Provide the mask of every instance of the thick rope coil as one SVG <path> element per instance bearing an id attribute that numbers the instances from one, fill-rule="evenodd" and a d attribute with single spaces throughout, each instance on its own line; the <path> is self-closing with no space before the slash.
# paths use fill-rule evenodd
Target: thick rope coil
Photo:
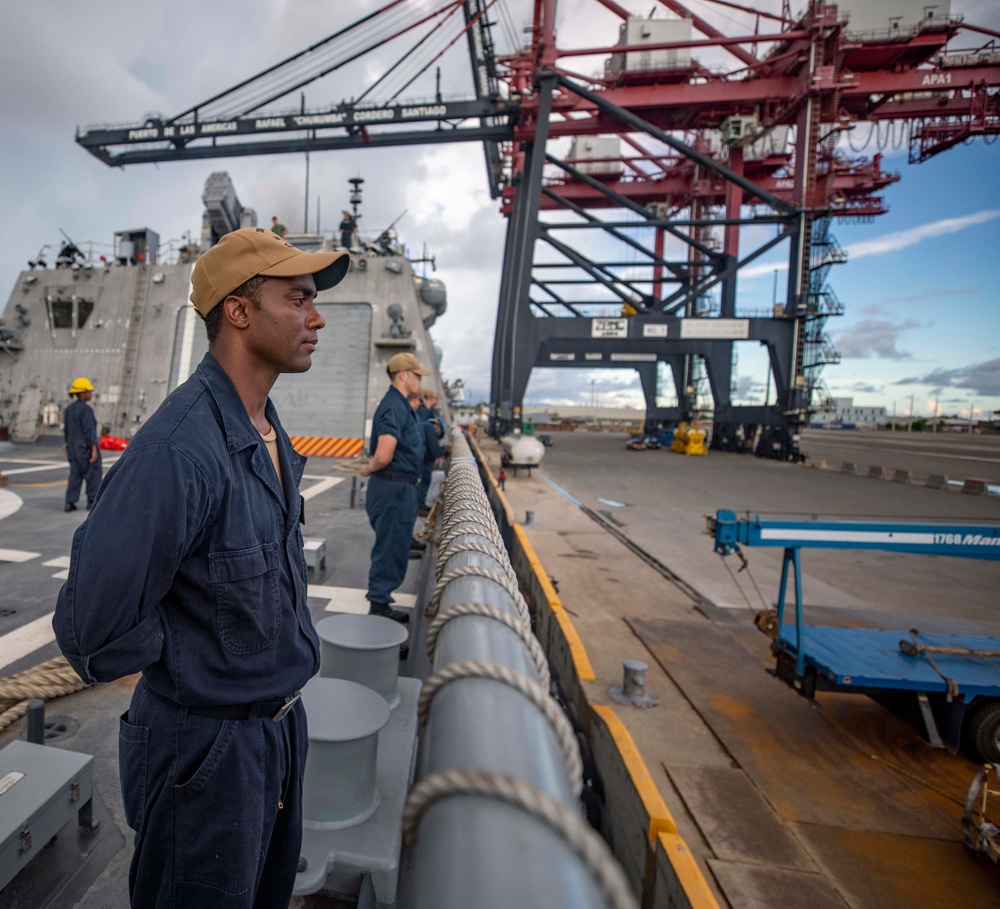
<path id="1" fill-rule="evenodd" d="M 487 504 L 478 502 L 474 503 L 475 508 L 469 504 L 470 499 L 465 498 L 460 507 L 451 506 L 445 509 L 442 515 L 442 524 L 456 523 L 456 521 L 473 519 L 489 523 L 496 524 L 495 520 Z"/>
<path id="2" fill-rule="evenodd" d="M 474 770 L 450 770 L 433 774 L 422 780 L 412 789 L 407 800 L 403 818 L 404 838 L 409 848 L 415 848 L 419 823 L 428 808 L 446 798 L 456 796 L 476 796 L 495 799 L 521 810 L 544 823 L 565 841 L 572 850 L 592 871 L 611 909 L 638 909 L 639 905 L 626 880 L 624 874 L 603 839 L 585 822 L 580 813 L 565 806 L 549 795 L 517 779 L 504 774 Z"/>
<path id="3" fill-rule="evenodd" d="M 468 523 L 481 524 L 485 527 L 496 529 L 497 524 L 492 515 L 478 508 L 454 508 L 444 514 L 441 520 L 441 526 L 446 530 L 453 524 L 458 524 L 464 522 Z"/>
<path id="4" fill-rule="evenodd" d="M 442 526 L 440 535 L 443 546 L 448 544 L 453 538 L 464 533 L 475 533 L 497 544 L 499 548 L 506 550 L 496 527 L 479 520 L 475 521 L 463 519 Z"/>
<path id="5" fill-rule="evenodd" d="M 482 490 L 482 485 L 479 481 L 478 473 L 474 470 L 469 470 L 465 471 L 459 470 L 454 476 L 449 478 L 451 484 L 449 488 L 453 491 L 460 487 L 469 488 L 476 495 L 481 498 L 486 498 Z"/>
<path id="6" fill-rule="evenodd" d="M 29 702 L 34 699 L 50 700 L 88 687 L 88 683 L 82 680 L 64 657 L 58 657 L 25 671 L 0 680 L 0 730 L 4 729 L 27 713 Z"/>
<path id="7" fill-rule="evenodd" d="M 448 511 L 454 511 L 469 508 L 469 502 L 473 502 L 477 505 L 484 508 L 488 508 L 488 501 L 485 496 L 481 494 L 477 495 L 473 484 L 471 481 L 457 485 L 449 491 L 449 505 Z"/>
<path id="8" fill-rule="evenodd" d="M 444 566 L 451 557 L 462 552 L 476 552 L 491 557 L 507 570 L 512 570 L 509 561 L 504 550 L 499 548 L 494 543 L 486 544 L 470 540 L 454 543 L 450 540 L 446 547 L 439 548 L 439 555 L 435 567 L 435 575 L 437 580 L 444 571 Z"/>
<path id="9" fill-rule="evenodd" d="M 448 583 L 456 579 L 464 577 L 481 577 L 492 581 L 502 587 L 511 597 L 514 601 L 518 611 L 525 623 L 530 624 L 530 613 L 526 602 L 517 585 L 516 581 L 509 576 L 481 566 L 461 566 L 445 572 L 438 581 L 426 610 L 426 615 L 436 615 L 443 592 Z"/>
<path id="10" fill-rule="evenodd" d="M 442 526 L 444 530 L 450 525 L 461 522 L 472 522 L 481 523 L 485 526 L 496 528 L 496 523 L 491 513 L 487 512 L 483 509 L 465 508 L 447 510 L 442 519 Z"/>
<path id="11" fill-rule="evenodd" d="M 450 478 L 453 482 L 453 489 L 459 486 L 468 486 L 472 488 L 474 494 L 485 499 L 486 495 L 480 477 L 479 472 L 476 468 L 470 467 L 467 469 L 460 469 Z M 479 489 L 475 488 L 476 483 L 479 483 Z"/>
<path id="12" fill-rule="evenodd" d="M 567 771 L 574 794 L 579 794 L 583 788 L 583 768 L 578 745 L 573 728 L 557 703 L 540 684 L 523 673 L 499 663 L 474 660 L 466 660 L 452 663 L 435 673 L 425 682 L 418 699 L 418 720 L 421 726 L 426 725 L 433 699 L 440 689 L 452 681 L 463 678 L 483 678 L 503 682 L 518 691 L 538 707 L 550 724 L 562 750 Z"/>
<path id="13" fill-rule="evenodd" d="M 551 680 L 551 676 L 546 657 L 540 643 L 528 627 L 520 619 L 497 607 L 485 604 L 468 602 L 454 605 L 435 616 L 428 628 L 426 641 L 428 657 L 433 662 L 438 638 L 444 626 L 452 619 L 460 616 L 477 615 L 487 617 L 500 622 L 517 634 L 529 651 L 535 665 L 541 687 L 548 691 Z"/>

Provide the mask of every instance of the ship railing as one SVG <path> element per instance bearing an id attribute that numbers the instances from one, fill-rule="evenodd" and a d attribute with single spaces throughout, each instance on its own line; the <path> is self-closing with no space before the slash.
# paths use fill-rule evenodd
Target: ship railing
<path id="1" fill-rule="evenodd" d="M 544 651 L 532 632 L 528 608 L 518 584 L 468 442 L 457 428 L 453 434 L 451 467 L 438 506 L 436 584 L 428 605 L 427 646 L 433 672 L 423 685 L 417 714 L 423 727 L 419 779 L 408 797 L 403 831 L 413 855 L 413 905 L 419 909 L 463 909 L 477 905 L 544 905 L 555 909 L 639 906 L 619 864 L 582 812 L 583 767 L 576 733 L 550 691 L 551 680 Z"/>

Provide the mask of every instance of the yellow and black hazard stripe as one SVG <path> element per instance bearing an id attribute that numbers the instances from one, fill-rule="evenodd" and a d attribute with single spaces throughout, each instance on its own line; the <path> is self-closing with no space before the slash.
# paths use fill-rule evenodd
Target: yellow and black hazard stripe
<path id="1" fill-rule="evenodd" d="M 357 438 L 300 436 L 291 436 L 290 440 L 296 451 L 305 456 L 314 457 L 321 457 L 344 458 L 354 457 L 362 453 L 364 444 L 363 439 Z"/>

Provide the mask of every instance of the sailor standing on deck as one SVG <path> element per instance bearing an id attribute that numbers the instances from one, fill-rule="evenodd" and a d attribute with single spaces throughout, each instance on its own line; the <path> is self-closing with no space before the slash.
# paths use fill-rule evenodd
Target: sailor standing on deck
<path id="1" fill-rule="evenodd" d="M 68 391 L 74 399 L 67 407 L 64 414 L 64 434 L 66 455 L 71 467 L 65 497 L 64 512 L 76 511 L 83 481 L 86 480 L 87 508 L 91 508 L 102 480 L 102 467 L 95 414 L 89 404 L 94 390 L 93 384 L 86 377 L 78 377 Z"/>
<path id="2" fill-rule="evenodd" d="M 404 579 L 408 563 L 413 529 L 419 506 L 417 491 L 423 459 L 423 435 L 407 397 L 419 391 L 421 378 L 430 374 L 411 353 L 401 353 L 392 357 L 386 368 L 392 384 L 374 414 L 369 450 L 370 460 L 360 474 L 371 478 L 366 495 L 366 511 L 375 536 L 371 557 L 367 597 L 370 603 L 370 612 L 405 624 L 409 619 L 408 613 L 392 608 L 392 595 Z"/>
<path id="3" fill-rule="evenodd" d="M 349 249 L 353 247 L 353 238 L 357 228 L 357 222 L 349 210 L 342 210 L 343 219 L 339 226 L 341 237 L 341 244 L 345 249 Z"/>
<path id="4" fill-rule="evenodd" d="M 264 228 L 246 228 L 225 235 L 193 267 L 191 300 L 206 323 L 210 349 L 192 377 L 174 391 L 140 430 L 109 473 L 90 515 L 74 535 L 68 579 L 59 596 L 53 624 L 61 650 L 85 682 L 106 682 L 141 671 L 128 712 L 120 721 L 119 756 L 125 817 L 136 833 L 128 886 L 132 906 L 185 909 L 255 909 L 288 906 L 300 857 L 302 782 L 308 738 L 299 690 L 319 669 L 320 647 L 308 610 L 299 485 L 306 460 L 295 452 L 267 395 L 279 374 L 308 371 L 324 320 L 314 304 L 316 293 L 340 283 L 350 265 L 343 252 L 304 254 Z"/>

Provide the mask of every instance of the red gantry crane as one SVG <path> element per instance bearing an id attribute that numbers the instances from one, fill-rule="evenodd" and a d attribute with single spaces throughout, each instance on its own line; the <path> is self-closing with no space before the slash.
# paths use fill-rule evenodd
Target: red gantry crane
<path id="1" fill-rule="evenodd" d="M 494 29 L 511 21 L 501 0 L 453 0 L 432 5 L 394 0 L 316 44 L 172 118 L 155 118 L 123 128 L 93 128 L 76 140 L 109 165 L 269 153 L 481 140 L 491 192 L 508 218 L 492 366 L 491 427 L 499 433 L 519 424 L 527 382 L 534 367 L 637 369 L 642 382 L 649 424 L 668 425 L 698 416 L 705 387 L 712 393 L 713 447 L 791 459 L 799 458 L 798 433 L 823 390 L 821 370 L 840 358 L 825 332 L 826 320 L 844 309 L 827 282 L 830 267 L 846 260 L 830 229 L 835 218 L 868 219 L 886 211 L 880 192 L 900 177 L 882 171 L 880 154 L 852 155 L 842 138 L 871 129 L 865 150 L 886 130 L 905 131 L 914 164 L 967 140 L 1000 133 L 1000 33 L 951 16 L 949 0 L 842 0 L 837 5 L 809 2 L 800 14 L 722 0 L 703 0 L 698 9 L 719 10 L 748 24 L 745 32 L 729 35 L 677 0 L 660 0 L 642 17 L 613 0 L 591 0 L 621 20 L 612 44 L 567 48 L 557 42 L 557 0 L 534 0 L 527 44 L 504 55 L 495 50 Z M 413 41 L 360 96 L 318 109 L 275 105 L 364 55 Z M 764 312 L 741 305 L 737 284 L 742 269 L 776 247 L 788 248 L 784 300 Z M 736 405 L 732 393 L 735 344 L 750 341 L 766 347 L 775 394 L 761 405 Z M 464 46 L 472 65 L 471 93 L 458 101 L 441 93 L 440 74 L 431 99 L 402 101 L 455 45 Z M 676 406 L 656 406 L 660 362 L 674 379 Z M 578 72 L 597 63 L 597 75 Z"/>

